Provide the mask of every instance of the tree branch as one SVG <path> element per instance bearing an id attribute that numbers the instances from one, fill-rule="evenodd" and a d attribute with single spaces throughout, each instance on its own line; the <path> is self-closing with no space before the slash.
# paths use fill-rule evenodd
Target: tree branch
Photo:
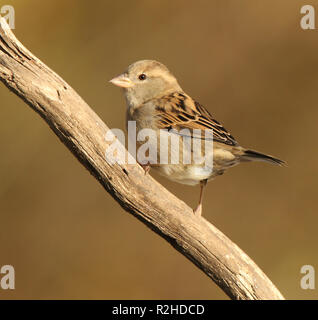
<path id="1" fill-rule="evenodd" d="M 43 118 L 60 139 L 75 156 L 124 209 L 133 215 L 166 240 L 177 250 L 189 259 L 209 277 L 232 299 L 284 299 L 280 292 L 250 258 L 236 245 L 205 219 L 196 217 L 188 206 L 164 188 L 149 175 L 145 176 L 143 169 L 138 165 L 109 165 L 105 159 L 105 152 L 109 143 L 105 140 L 105 134 L 109 129 L 105 124 L 71 87 L 30 52 L 17 40 L 5 21 L 2 17 L 0 23 L 0 79 L 7 87 L 21 98 Z"/>

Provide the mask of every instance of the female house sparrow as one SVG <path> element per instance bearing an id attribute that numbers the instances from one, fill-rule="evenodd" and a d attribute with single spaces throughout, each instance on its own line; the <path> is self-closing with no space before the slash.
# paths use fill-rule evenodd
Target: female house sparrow
<path id="1" fill-rule="evenodd" d="M 245 161 L 264 161 L 283 166 L 283 161 L 267 155 L 241 147 L 230 133 L 201 105 L 183 91 L 176 79 L 164 65 L 156 61 L 150 60 L 143 60 L 134 63 L 129 66 L 126 72 L 114 78 L 110 82 L 124 89 L 127 105 L 127 120 L 135 120 L 137 132 L 142 129 L 154 129 L 159 134 L 160 129 L 174 130 L 187 129 L 195 131 L 194 129 L 208 130 L 213 138 L 213 152 L 207 153 L 213 161 L 213 169 L 209 170 L 202 164 L 191 163 L 185 164 L 181 163 L 149 164 L 146 169 L 152 167 L 169 179 L 183 184 L 194 185 L 201 184 L 199 203 L 194 213 L 200 217 L 202 210 L 203 189 L 208 180 L 222 174 L 228 168 Z M 191 137 L 204 140 L 206 136 L 195 137 L 192 133 Z M 181 148 L 178 152 L 183 152 Z"/>

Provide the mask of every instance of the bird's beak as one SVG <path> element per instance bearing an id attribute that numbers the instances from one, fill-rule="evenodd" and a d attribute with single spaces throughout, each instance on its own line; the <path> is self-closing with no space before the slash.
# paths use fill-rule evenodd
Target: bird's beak
<path id="1" fill-rule="evenodd" d="M 125 88 L 129 88 L 133 86 L 134 84 L 127 76 L 126 74 L 122 74 L 110 80 L 111 83 L 119 87 Z"/>

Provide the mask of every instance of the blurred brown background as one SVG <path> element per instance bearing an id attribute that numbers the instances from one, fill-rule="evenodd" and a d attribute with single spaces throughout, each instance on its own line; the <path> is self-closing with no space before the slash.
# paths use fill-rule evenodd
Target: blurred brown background
<path id="1" fill-rule="evenodd" d="M 121 91 L 107 82 L 131 63 L 140 59 L 156 59 L 166 64 L 177 77 L 185 90 L 209 109 L 215 117 L 225 125 L 242 145 L 282 158 L 288 162 L 288 168 L 280 168 L 261 163 L 242 164 L 208 184 L 204 215 L 244 250 L 264 271 L 288 299 L 318 299 L 318 290 L 304 290 L 300 288 L 300 266 L 308 264 L 318 268 L 317 196 L 318 42 L 318 29 L 305 31 L 300 28 L 300 6 L 311 3 L 318 11 L 318 1 L 255 0 L 169 1 L 83 1 L 41 1 L 0 1 L 0 4 L 13 4 L 16 11 L 16 35 L 22 43 L 73 86 L 110 127 L 124 128 L 125 104 Z M 162 239 L 121 209 L 60 142 L 38 115 L 1 84 L 0 156 L 0 265 L 12 264 L 16 271 L 16 290 L 0 291 L 0 299 L 225 299 L 225 294 L 200 271 Z M 192 207 L 197 203 L 199 189 L 175 184 L 155 175 L 164 185 Z"/>

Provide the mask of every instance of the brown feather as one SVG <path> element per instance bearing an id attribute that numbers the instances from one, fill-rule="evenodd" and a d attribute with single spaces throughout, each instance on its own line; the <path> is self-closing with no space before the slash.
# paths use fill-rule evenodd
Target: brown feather
<path id="1" fill-rule="evenodd" d="M 175 92 L 171 94 L 155 100 L 157 114 L 156 114 L 158 126 L 161 129 L 173 129 L 180 130 L 184 128 L 187 128 L 191 130 L 195 129 L 206 130 L 213 130 L 213 139 L 218 142 L 233 146 L 237 146 L 238 144 L 233 136 L 217 121 L 213 117 L 205 108 L 186 94 L 182 92 Z"/>

